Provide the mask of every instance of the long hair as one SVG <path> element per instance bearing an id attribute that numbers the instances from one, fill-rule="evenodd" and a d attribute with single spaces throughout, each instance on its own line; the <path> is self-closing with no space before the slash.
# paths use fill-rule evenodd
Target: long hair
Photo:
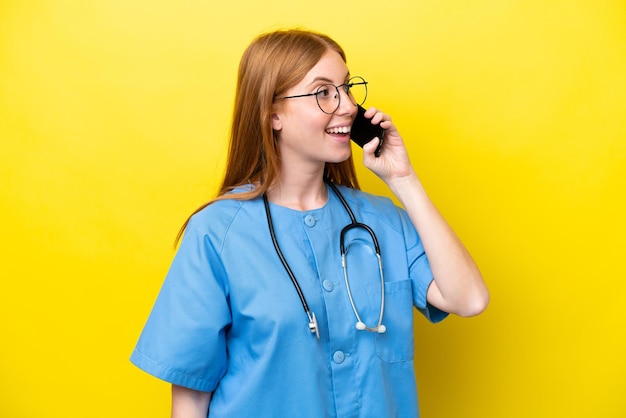
<path id="1" fill-rule="evenodd" d="M 194 214 L 217 200 L 225 199 L 250 200 L 263 195 L 278 177 L 280 170 L 280 153 L 271 123 L 272 108 L 275 97 L 279 96 L 302 80 L 328 50 L 338 52 L 345 63 L 346 59 L 344 51 L 336 42 L 326 35 L 306 30 L 293 29 L 272 32 L 261 35 L 254 40 L 244 52 L 239 66 L 226 169 L 223 180 L 216 198 L 199 207 Z M 359 187 L 352 156 L 342 163 L 326 163 L 324 175 L 327 179 L 336 183 L 358 189 Z M 235 189 L 252 183 L 256 186 L 240 193 L 229 193 Z M 189 218 L 178 233 L 177 242 L 181 238 Z"/>

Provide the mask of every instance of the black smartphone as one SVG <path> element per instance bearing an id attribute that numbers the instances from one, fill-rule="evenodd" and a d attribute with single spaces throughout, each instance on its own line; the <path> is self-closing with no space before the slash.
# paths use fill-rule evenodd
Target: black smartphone
<path id="1" fill-rule="evenodd" d="M 372 124 L 370 119 L 369 119 L 364 116 L 365 110 L 362 106 L 358 106 L 358 112 L 351 128 L 351 138 L 355 143 L 361 147 L 377 136 L 380 140 L 375 153 L 376 158 L 380 155 L 382 149 L 384 137 L 384 129 L 378 125 Z"/>

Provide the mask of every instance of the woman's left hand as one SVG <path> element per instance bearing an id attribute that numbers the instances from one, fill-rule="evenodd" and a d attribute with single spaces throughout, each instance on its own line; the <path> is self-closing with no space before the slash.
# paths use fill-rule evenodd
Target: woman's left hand
<path id="1" fill-rule="evenodd" d="M 401 136 L 396 127 L 391 120 L 390 116 L 382 112 L 375 108 L 371 107 L 366 111 L 365 115 L 374 124 L 380 123 L 382 128 L 385 129 L 384 143 L 379 158 L 373 154 L 377 147 L 379 140 L 375 139 L 365 144 L 363 148 L 364 154 L 363 161 L 365 166 L 371 170 L 384 181 L 388 183 L 396 179 L 408 176 L 414 173 L 407 151 Z"/>

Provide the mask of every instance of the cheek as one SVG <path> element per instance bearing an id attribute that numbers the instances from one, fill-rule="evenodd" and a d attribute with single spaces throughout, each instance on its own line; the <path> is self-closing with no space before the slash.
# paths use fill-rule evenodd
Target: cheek
<path id="1" fill-rule="evenodd" d="M 328 126 L 333 115 L 327 115 L 318 110 L 317 113 L 311 115 L 308 121 L 308 126 L 313 129 L 320 131 L 324 131 Z"/>
<path id="2" fill-rule="evenodd" d="M 282 120 L 281 136 L 298 138 L 301 140 L 307 141 L 307 137 L 313 136 L 317 137 L 324 134 L 324 132 L 330 122 L 332 115 L 325 114 L 316 106 L 298 107 L 297 111 L 294 111 Z"/>

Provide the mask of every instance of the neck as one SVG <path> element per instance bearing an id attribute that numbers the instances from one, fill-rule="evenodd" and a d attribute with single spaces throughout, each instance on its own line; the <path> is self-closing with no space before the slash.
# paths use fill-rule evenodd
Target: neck
<path id="1" fill-rule="evenodd" d="M 326 186 L 323 180 L 323 172 L 313 174 L 297 173 L 285 174 L 281 173 L 279 181 L 270 187 L 267 193 L 268 199 L 273 203 L 292 209 L 303 211 L 317 209 L 324 206 L 328 199 L 328 194 Z"/>

